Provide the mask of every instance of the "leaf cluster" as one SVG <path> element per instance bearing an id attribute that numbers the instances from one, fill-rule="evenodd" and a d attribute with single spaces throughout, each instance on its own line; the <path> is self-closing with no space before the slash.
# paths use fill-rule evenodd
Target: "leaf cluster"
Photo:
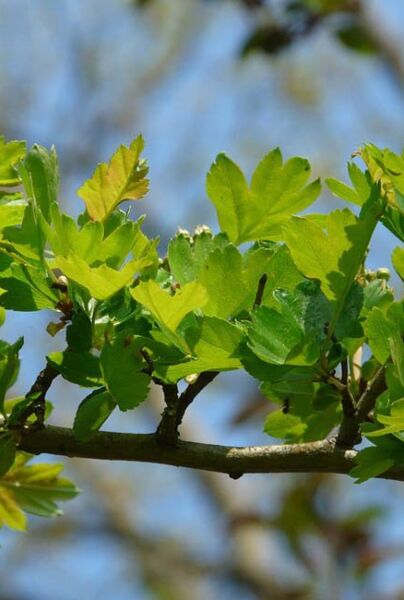
<path id="1" fill-rule="evenodd" d="M 166 254 L 158 255 L 158 239 L 149 239 L 142 230 L 143 217 L 133 220 L 129 209 L 122 209 L 122 202 L 140 200 L 148 190 L 147 164 L 141 156 L 143 141 L 139 135 L 129 146 L 120 146 L 108 163 L 99 165 L 78 191 L 85 208 L 76 220 L 62 212 L 58 198 L 59 173 L 56 152 L 37 145 L 27 150 L 23 142 L 0 140 L 0 270 L 0 316 L 3 321 L 7 310 L 28 312 L 49 309 L 56 316 L 46 329 L 60 341 L 60 350 L 47 355 L 45 369 L 25 397 L 6 401 L 7 391 L 17 378 L 22 337 L 13 344 L 0 342 L 0 464 L 4 479 L 20 472 L 14 457 L 19 435 L 43 424 L 47 416 L 46 396 L 53 379 L 59 375 L 71 383 L 89 389 L 78 409 L 72 426 L 78 440 L 89 441 L 114 410 L 133 410 L 146 399 L 152 381 L 163 388 L 167 404 L 166 420 L 174 416 L 175 428 L 180 424 L 185 409 L 179 412 L 178 382 L 188 382 L 187 403 L 219 372 L 243 369 L 256 379 L 263 394 L 280 408 L 267 415 L 264 431 L 289 443 L 317 441 L 333 434 L 341 424 L 357 434 L 360 429 L 375 445 L 362 451 L 354 473 L 361 481 L 403 462 L 404 394 L 403 304 L 394 299 L 387 270 L 368 271 L 365 257 L 379 221 L 399 239 L 403 240 L 404 157 L 368 144 L 357 152 L 365 170 L 352 161 L 347 167 L 352 186 L 331 178 L 326 183 L 333 194 L 355 206 L 323 214 L 307 212 L 321 192 L 320 180 L 311 181 L 309 161 L 298 156 L 284 161 L 279 149 L 272 150 L 258 163 L 249 183 L 240 168 L 224 154 L 219 155 L 207 175 L 207 194 L 217 213 L 220 230 L 216 235 L 202 225 L 191 234 L 181 229 L 169 242 Z M 404 278 L 402 246 L 396 248 L 391 259 L 399 277 Z M 386 375 L 381 391 L 372 382 L 381 368 Z M 355 438 L 343 442 L 352 447 Z M 369 406 L 362 420 L 363 405 Z"/>

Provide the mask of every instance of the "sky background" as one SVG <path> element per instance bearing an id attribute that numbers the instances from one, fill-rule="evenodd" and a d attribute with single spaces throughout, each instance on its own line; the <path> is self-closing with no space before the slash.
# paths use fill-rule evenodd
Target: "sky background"
<path id="1" fill-rule="evenodd" d="M 367 141 L 401 152 L 404 138 L 404 85 L 380 58 L 361 56 L 344 49 L 325 31 L 319 31 L 273 59 L 258 54 L 241 61 L 237 56 L 251 26 L 252 17 L 235 2 L 160 0 L 141 12 L 123 0 L 38 0 L 0 0 L 0 132 L 10 139 L 27 139 L 29 143 L 55 144 L 60 158 L 62 179 L 61 196 L 65 209 L 77 215 L 84 208 L 75 191 L 99 161 L 106 161 L 120 143 L 128 143 L 140 132 L 144 135 L 152 188 L 146 200 L 135 204 L 134 216 L 145 213 L 147 234 L 161 234 L 163 249 L 178 225 L 190 229 L 203 222 L 217 230 L 214 210 L 205 196 L 205 175 L 218 152 L 225 151 L 249 174 L 265 152 L 278 145 L 286 157 L 298 155 L 308 156 L 315 175 L 345 177 L 345 166 L 352 152 Z M 66 600 L 112 596 L 118 600 L 151 598 L 139 579 L 126 574 L 138 568 L 123 546 L 100 533 L 90 534 L 101 518 L 97 511 L 97 485 L 87 490 L 86 477 L 96 480 L 104 467 L 100 462 L 88 468 L 74 460 L 71 473 L 85 491 L 81 497 L 65 507 L 68 517 L 90 529 L 89 535 L 68 534 L 64 542 L 51 547 L 32 518 L 34 544 L 3 530 L 0 567 L 1 589 L 24 600 Z M 150 465 L 114 465 L 111 474 L 117 489 L 128 486 L 136 501 L 125 509 L 141 531 L 152 538 L 164 534 L 168 540 L 180 539 L 190 552 L 211 561 L 226 554 L 224 523 L 203 493 L 199 479 L 183 471 Z M 253 388 L 247 375 L 227 374 L 220 378 L 188 412 L 197 427 L 198 439 L 236 444 L 267 443 L 269 439 L 255 426 L 229 427 L 227 422 Z M 356 488 L 347 478 L 339 478 L 334 492 L 341 511 L 381 501 L 390 511 L 376 527 L 378 539 L 388 544 L 402 544 L 404 525 L 401 509 L 404 497 L 402 486 L 389 482 L 372 482 Z M 61 349 L 62 337 L 50 338 L 45 330 L 50 314 L 15 314 L 7 320 L 1 336 L 11 341 L 25 334 L 21 375 L 14 392 L 23 394 L 43 365 L 46 352 Z M 276 507 L 281 489 L 288 484 L 288 477 L 245 476 L 241 480 L 224 482 L 236 505 Z M 400 49 L 404 32 L 404 4 L 393 0 L 369 1 L 369 15 Z M 391 560 L 376 569 L 364 592 L 392 591 L 404 583 L 402 560 Z M 66 398 L 52 418 L 59 423 L 68 423 L 83 393 L 60 381 L 52 389 L 55 397 Z M 141 408 L 135 415 L 112 417 L 107 428 L 135 431 L 153 431 L 156 417 Z M 379 228 L 369 259 L 370 266 L 389 266 L 391 251 L 396 244 L 387 230 Z M 263 543 L 263 554 L 277 561 L 279 574 L 290 567 L 278 539 Z M 234 597 L 234 591 L 221 582 L 206 582 L 200 598 Z M 317 211 L 341 205 L 324 190 Z M 344 600 L 362 598 L 354 588 L 344 591 Z M 21 566 L 10 575 L 7 568 Z M 327 564 L 322 571 L 327 582 Z"/>

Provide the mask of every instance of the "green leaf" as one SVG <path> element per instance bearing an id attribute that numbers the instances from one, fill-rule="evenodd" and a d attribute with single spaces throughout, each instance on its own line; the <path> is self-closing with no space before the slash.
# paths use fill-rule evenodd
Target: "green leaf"
<path id="1" fill-rule="evenodd" d="M 18 185 L 20 181 L 16 167 L 17 163 L 25 156 L 26 150 L 26 143 L 23 141 L 14 141 L 6 142 L 3 136 L 0 136 L 0 186 L 5 187 Z"/>
<path id="2" fill-rule="evenodd" d="M 213 237 L 210 232 L 203 230 L 191 238 L 188 234 L 181 232 L 176 235 L 169 243 L 168 248 L 168 259 L 171 271 L 176 281 L 182 285 L 193 281 L 197 278 L 200 271 L 211 252 L 217 249 L 224 249 L 229 243 L 227 236 L 224 234 L 220 234 Z"/>
<path id="3" fill-rule="evenodd" d="M 48 222 L 50 219 L 50 210 L 51 204 L 57 202 L 59 186 L 59 169 L 58 160 L 55 148 L 52 146 L 50 150 L 40 145 L 36 144 L 28 151 L 25 161 L 20 165 L 20 172 L 27 195 L 32 201 L 36 212 L 40 212 Z"/>
<path id="4" fill-rule="evenodd" d="M 245 288 L 243 279 L 242 266 L 242 257 L 235 246 L 230 245 L 220 250 L 216 250 L 209 255 L 198 276 L 198 280 L 206 290 L 208 294 L 208 300 L 204 307 L 204 313 L 208 316 L 215 316 L 225 318 L 236 315 L 243 306 L 246 296 L 250 294 L 251 290 Z"/>
<path id="5" fill-rule="evenodd" d="M 293 415 L 289 413 L 285 413 L 281 410 L 276 410 L 268 415 L 265 421 L 264 428 L 265 433 L 276 438 L 286 439 L 286 440 L 301 436 L 306 428 L 306 426 L 299 416 Z"/>
<path id="6" fill-rule="evenodd" d="M 14 344 L 10 345 L 4 342 L 0 342 L 0 413 L 4 413 L 4 401 L 7 390 L 14 382 L 18 373 L 19 365 L 19 351 L 23 345 L 24 341 L 24 337 L 20 337 Z"/>
<path id="7" fill-rule="evenodd" d="M 0 433 L 0 477 L 4 475 L 12 466 L 14 462 L 16 451 L 16 445 L 15 440 L 12 434 L 8 433 Z"/>
<path id="8" fill-rule="evenodd" d="M 50 353 L 47 357 L 48 362 L 55 368 L 56 368 L 65 379 L 71 382 L 84 387 L 96 387 L 103 384 L 99 358 L 88 352 L 74 352 L 69 350 L 64 352 L 56 352 Z"/>
<path id="9" fill-rule="evenodd" d="M 18 225 L 20 225 L 23 219 L 24 212 L 27 206 L 26 201 L 19 198 L 9 201 L 4 198 L 0 197 L 0 231 L 7 227 Z"/>
<path id="10" fill-rule="evenodd" d="M 355 482 L 356 484 L 362 483 L 367 480 L 382 474 L 390 468 L 394 466 L 395 462 L 391 456 L 389 450 L 373 446 L 373 447 L 366 448 L 360 451 L 356 458 L 357 464 L 350 472 L 350 476 L 357 478 Z"/>
<path id="11" fill-rule="evenodd" d="M 149 390 L 150 380 L 150 376 L 141 371 L 145 368 L 139 352 L 139 347 L 136 341 L 125 335 L 120 335 L 111 342 L 106 341 L 100 357 L 100 363 L 103 376 L 106 385 L 112 397 L 122 411 L 135 408 L 146 399 Z"/>
<path id="12" fill-rule="evenodd" d="M 302 329 L 296 321 L 278 312 L 272 308 L 264 307 L 258 307 L 252 314 L 252 322 L 249 328 L 248 346 L 260 359 L 266 362 L 280 365 L 285 363 L 293 350 L 302 343 L 303 335 Z"/>
<path id="13" fill-rule="evenodd" d="M 92 346 L 92 325 L 90 320 L 86 314 L 78 309 L 76 309 L 73 314 L 71 323 L 66 330 L 66 340 L 69 348 L 75 352 L 83 352 L 90 350 Z"/>
<path id="14" fill-rule="evenodd" d="M 401 336 L 403 332 L 404 326 L 403 322 L 404 318 L 403 303 L 392 303 L 387 310 L 387 314 L 379 308 L 375 307 L 370 311 L 364 324 L 364 330 L 368 339 L 368 343 L 376 359 L 383 365 L 391 355 L 400 373 L 404 372 L 403 357 L 403 348 Z"/>
<path id="15" fill-rule="evenodd" d="M 292 293 L 282 290 L 276 290 L 273 295 L 276 300 L 275 308 L 259 307 L 252 314 L 252 323 L 249 328 L 248 346 L 260 359 L 270 363 L 279 364 L 307 365 L 314 364 L 320 356 L 320 345 L 324 337 L 324 324 L 329 319 L 330 311 L 329 303 L 320 292 L 317 284 L 310 282 L 302 282 Z"/>
<path id="16" fill-rule="evenodd" d="M 336 35 L 340 42 L 346 47 L 356 52 L 364 54 L 375 54 L 380 53 L 380 49 L 376 39 L 372 36 L 367 27 L 361 25 L 360 22 L 353 21 L 353 22 L 337 30 Z"/>
<path id="17" fill-rule="evenodd" d="M 404 248 L 402 247 L 396 247 L 393 252 L 392 255 L 392 262 L 395 269 L 402 280 L 404 280 Z"/>
<path id="18" fill-rule="evenodd" d="M 346 303 L 349 293 L 359 269 L 362 264 L 372 235 L 383 209 L 379 201 L 379 195 L 376 189 L 374 196 L 363 206 L 359 220 L 349 210 L 337 211 L 332 212 L 328 215 L 326 232 L 316 224 L 304 218 L 292 217 L 285 229 L 285 238 L 295 263 L 300 270 L 306 277 L 319 279 L 324 295 L 334 303 L 333 315 L 329 328 L 329 338 L 333 334 L 336 325 Z"/>
<path id="19" fill-rule="evenodd" d="M 326 179 L 326 183 L 333 195 L 337 197 L 353 203 L 357 205 L 362 205 L 363 201 L 356 191 L 344 183 L 336 179 L 332 178 Z"/>
<path id="20" fill-rule="evenodd" d="M 17 529 L 25 529 L 25 516 L 22 511 L 45 517 L 54 517 L 62 514 L 56 503 L 60 501 L 66 501 L 76 497 L 79 491 L 72 482 L 65 478 L 59 476 L 64 466 L 59 464 L 48 464 L 44 463 L 26 466 L 29 456 L 18 453 L 14 466 L 0 482 L 0 494 L 4 493 L 13 500 L 14 509 L 18 507 L 20 514 L 15 511 Z M 2 516 L 0 512 L 0 523 Z M 2 503 L 0 499 L 0 508 Z"/>
<path id="21" fill-rule="evenodd" d="M 175 332 L 182 319 L 189 313 L 194 310 L 203 307 L 208 300 L 205 288 L 199 283 L 195 282 L 184 285 L 175 295 L 171 296 L 166 292 L 162 290 L 158 284 L 151 279 L 146 282 L 142 282 L 135 288 L 130 290 L 131 294 L 135 300 L 139 302 L 149 310 L 157 322 L 165 327 L 171 332 Z"/>
<path id="22" fill-rule="evenodd" d="M 93 297 L 99 300 L 105 300 L 130 283 L 133 279 L 134 275 L 150 264 L 150 259 L 146 258 L 137 259 L 133 259 L 126 263 L 124 267 L 119 271 L 111 268 L 104 264 L 98 267 L 91 267 L 82 259 L 79 256 L 69 253 L 67 257 L 59 256 L 49 262 L 52 268 L 56 268 L 61 270 L 67 278 L 75 282 L 88 290 Z"/>
<path id="23" fill-rule="evenodd" d="M 148 192 L 148 181 L 146 177 L 148 170 L 145 161 L 140 159 L 140 155 L 144 147 L 143 137 L 139 136 L 128 146 L 121 145 L 111 158 L 109 164 L 103 163 L 98 165 L 92 177 L 84 183 L 77 193 L 84 200 L 89 216 L 96 221 L 104 221 L 119 204 L 125 200 L 139 200 Z"/>
<path id="24" fill-rule="evenodd" d="M 199 327 L 187 330 L 186 335 L 187 342 L 191 350 L 192 356 L 191 360 L 173 365 L 156 366 L 156 372 L 164 378 L 175 382 L 188 375 L 201 373 L 205 371 L 222 371 L 238 369 L 242 366 L 237 354 L 238 348 L 244 336 L 242 331 L 237 327 L 226 321 L 215 317 L 205 317 L 200 320 Z"/>
<path id="25" fill-rule="evenodd" d="M 52 227 L 43 216 L 40 220 L 42 229 L 51 249 L 56 256 L 62 256 L 66 257 L 71 253 L 79 257 L 89 264 L 98 259 L 99 259 L 99 249 L 103 239 L 103 227 L 101 223 L 88 221 L 80 230 L 72 217 L 60 213 L 57 205 L 53 203 L 50 208 Z"/>
<path id="26" fill-rule="evenodd" d="M 42 231 L 37 222 L 33 206 L 30 204 L 25 207 L 22 223 L 17 225 L 5 227 L 1 233 L 0 246 L 4 247 L 12 256 L 11 249 L 20 256 L 32 263 L 42 263 L 45 243 Z"/>
<path id="27" fill-rule="evenodd" d="M 74 420 L 73 429 L 76 437 L 81 441 L 85 441 L 91 438 L 100 428 L 116 407 L 116 403 L 109 391 L 105 390 L 104 387 L 93 392 L 84 399 L 79 406 Z"/>
<path id="28" fill-rule="evenodd" d="M 224 154 L 219 154 L 207 177 L 207 194 L 215 206 L 221 230 L 228 234 L 230 240 L 237 245 L 243 242 L 264 239 L 282 239 L 282 227 L 294 213 L 299 212 L 314 202 L 320 191 L 320 182 L 316 181 L 306 186 L 310 173 L 310 166 L 307 160 L 298 157 L 292 158 L 282 165 L 282 156 L 279 149 L 275 149 L 265 156 L 254 172 L 249 190 L 247 182 L 239 167 Z"/>
<path id="29" fill-rule="evenodd" d="M 0 305 L 7 309 L 27 312 L 45 309 L 55 309 L 58 299 L 56 292 L 52 290 L 48 281 L 40 270 L 32 266 L 8 262 L 8 268 L 6 260 L 2 266 L 1 254 L 0 257 Z"/>
<path id="30" fill-rule="evenodd" d="M 0 527 L 5 526 L 15 530 L 22 531 L 26 530 L 26 518 L 23 512 L 19 507 L 12 494 L 9 490 L 4 488 L 2 484 L 2 480 L 0 478 Z"/>

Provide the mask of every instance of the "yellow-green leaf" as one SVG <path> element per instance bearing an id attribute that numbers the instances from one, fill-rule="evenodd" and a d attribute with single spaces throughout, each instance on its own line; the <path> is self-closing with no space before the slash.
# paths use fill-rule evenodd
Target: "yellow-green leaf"
<path id="1" fill-rule="evenodd" d="M 132 279 L 135 274 L 145 267 L 151 264 L 150 258 L 131 259 L 120 271 L 111 268 L 104 264 L 98 267 L 91 267 L 81 258 L 73 254 L 69 254 L 66 258 L 59 256 L 51 261 L 51 268 L 60 269 L 67 278 L 86 288 L 93 297 L 99 300 L 105 300 L 127 285 Z"/>
<path id="2" fill-rule="evenodd" d="M 84 183 L 77 193 L 85 202 L 88 214 L 95 221 L 104 221 L 113 210 L 124 200 L 139 200 L 148 192 L 148 182 L 146 177 L 148 170 L 145 160 L 139 158 L 144 146 L 143 136 L 138 136 L 129 146 L 121 145 L 111 158 L 108 164 L 103 162 L 97 166 L 91 178 Z"/>
<path id="3" fill-rule="evenodd" d="M 24 141 L 14 141 L 6 142 L 3 136 L 0 136 L 0 186 L 11 186 L 18 185 L 20 181 L 15 165 L 25 156 L 26 150 L 26 145 Z"/>
<path id="4" fill-rule="evenodd" d="M 26 517 L 22 510 L 20 509 L 11 492 L 1 486 L 1 479 L 0 481 L 0 527 L 4 525 L 12 529 L 23 531 L 26 529 Z"/>
<path id="5" fill-rule="evenodd" d="M 194 282 L 187 284 L 173 296 L 162 290 L 158 284 L 151 279 L 146 282 L 141 282 L 135 289 L 131 290 L 132 297 L 148 309 L 159 323 L 166 327 L 172 332 L 175 332 L 182 319 L 190 312 L 205 305 L 208 299 L 205 288 L 201 284 Z"/>

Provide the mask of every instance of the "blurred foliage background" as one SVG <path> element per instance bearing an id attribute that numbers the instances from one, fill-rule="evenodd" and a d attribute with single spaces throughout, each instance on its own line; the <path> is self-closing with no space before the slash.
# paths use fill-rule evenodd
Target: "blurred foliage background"
<path id="1" fill-rule="evenodd" d="M 119 143 L 128 142 L 140 131 L 145 135 L 151 170 L 151 193 L 136 211 L 146 212 L 148 233 L 161 233 L 163 248 L 178 225 L 192 229 L 201 222 L 214 226 L 214 212 L 204 196 L 204 176 L 217 152 L 225 151 L 249 172 L 267 150 L 279 144 L 285 154 L 307 155 L 320 176 L 344 176 L 345 161 L 361 143 L 368 141 L 400 151 L 404 137 L 404 5 L 396 0 L 63 0 L 0 0 L 0 132 L 8 138 L 56 145 L 61 160 L 63 204 L 77 214 L 83 209 L 74 192 L 98 161 L 106 160 Z M 66 507 L 66 516 L 55 521 L 31 520 L 28 536 L 1 531 L 0 600 L 64 600 L 100 598 L 160 600 L 235 598 L 242 600 L 312 600 L 404 599 L 404 525 L 402 514 L 404 490 L 399 483 L 373 481 L 356 488 L 348 478 L 325 476 L 245 476 L 236 482 L 224 476 L 150 465 L 91 463 L 76 459 L 67 461 L 67 472 L 83 488 L 83 495 Z M 190 409 L 181 433 L 184 438 L 233 444 L 258 444 L 271 442 L 261 431 L 263 419 L 271 407 L 247 376 L 231 373 L 218 379 Z M 60 349 L 61 341 L 46 334 L 49 314 L 10 315 L 3 330 L 7 340 L 25 334 L 21 377 L 15 387 L 16 394 L 25 393 L 42 367 L 47 352 Z M 117 415 L 108 424 L 108 428 L 131 431 L 154 431 L 163 404 L 154 391 L 149 402 L 132 414 Z M 56 406 L 52 420 L 68 425 L 81 396 L 65 382 L 57 382 L 50 395 Z M 392 243 L 387 233 L 380 231 L 370 257 L 370 264 L 389 266 Z M 334 201 L 324 192 L 318 210 L 327 211 Z"/>

